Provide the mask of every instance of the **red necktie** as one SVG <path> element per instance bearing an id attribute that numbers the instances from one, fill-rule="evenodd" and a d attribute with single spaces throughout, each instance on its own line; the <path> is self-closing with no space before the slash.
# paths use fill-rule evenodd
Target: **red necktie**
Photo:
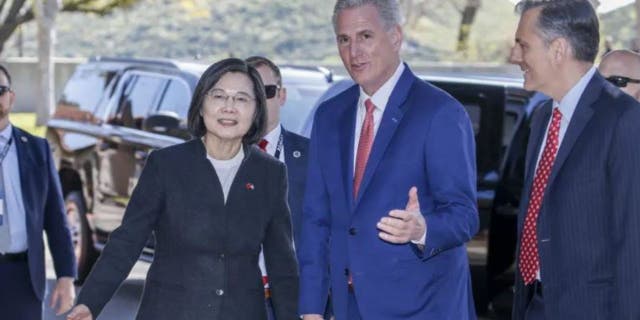
<path id="1" fill-rule="evenodd" d="M 266 146 L 268 145 L 268 141 L 265 139 L 263 139 L 259 141 L 258 145 L 261 150 L 265 152 L 266 152 Z"/>
<path id="2" fill-rule="evenodd" d="M 545 146 L 536 170 L 531 191 L 522 234 L 519 262 L 519 268 L 525 284 L 529 284 L 533 282 L 540 267 L 537 240 L 537 221 L 544 194 L 557 152 L 559 141 L 559 132 L 562 115 L 557 107 L 553 109 L 552 121 L 548 131 Z"/>
<path id="3" fill-rule="evenodd" d="M 364 173 L 373 142 L 374 130 L 374 126 L 373 113 L 375 109 L 375 106 L 370 99 L 366 99 L 365 102 L 366 113 L 359 139 L 356 157 L 356 163 L 355 167 L 353 191 L 354 198 L 357 197 L 359 189 Z"/>

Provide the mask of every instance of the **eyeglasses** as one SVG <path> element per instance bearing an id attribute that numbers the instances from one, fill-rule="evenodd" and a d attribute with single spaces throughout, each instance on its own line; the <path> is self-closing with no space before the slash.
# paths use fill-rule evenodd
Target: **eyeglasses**
<path id="1" fill-rule="evenodd" d="M 11 92 L 11 88 L 9 86 L 1 85 L 0 86 L 0 96 L 2 96 L 7 92 Z"/>
<path id="2" fill-rule="evenodd" d="M 233 95 L 228 94 L 225 90 L 216 88 L 212 88 L 206 95 L 210 97 L 213 103 L 218 106 L 226 105 L 230 97 L 232 100 L 232 105 L 238 107 L 246 107 L 250 105 L 251 101 L 256 99 L 245 93 L 241 92 L 237 93 Z"/>
<path id="3" fill-rule="evenodd" d="M 626 87 L 628 83 L 640 83 L 640 79 L 633 79 L 628 77 L 620 76 L 614 76 L 616 75 L 608 77 L 605 79 L 610 82 L 616 86 L 621 88 Z"/>
<path id="4" fill-rule="evenodd" d="M 276 94 L 280 86 L 276 85 L 266 85 L 264 86 L 265 90 L 266 99 L 270 99 L 276 96 Z"/>

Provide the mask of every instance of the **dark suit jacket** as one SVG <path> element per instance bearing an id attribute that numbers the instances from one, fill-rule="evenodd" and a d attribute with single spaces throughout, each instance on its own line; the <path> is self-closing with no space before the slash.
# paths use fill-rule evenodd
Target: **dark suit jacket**
<path id="1" fill-rule="evenodd" d="M 295 242 L 299 241 L 301 225 L 302 208 L 306 179 L 308 156 L 308 152 L 309 140 L 304 137 L 288 131 L 283 128 L 282 131 L 283 136 L 284 154 L 285 163 L 287 168 L 289 192 L 288 195 L 288 202 L 291 212 L 294 238 Z"/>
<path id="2" fill-rule="evenodd" d="M 262 243 L 269 272 L 274 309 L 278 319 L 295 319 L 298 284 L 297 266 L 292 247 L 290 216 L 286 200 L 287 189 L 285 165 L 253 147 L 245 147 L 245 157 L 232 185 L 225 206 L 222 190 L 213 167 L 206 157 L 206 150 L 199 138 L 188 142 L 153 152 L 149 158 L 126 210 L 122 225 L 114 231 L 78 298 L 78 303 L 87 305 L 96 317 L 135 263 L 150 234 L 154 232 L 156 241 L 154 260 L 149 270 L 137 319 L 266 319 L 264 294 L 258 262 L 258 257 Z"/>
<path id="3" fill-rule="evenodd" d="M 607 82 L 600 74 L 596 73 L 581 96 L 555 160 L 539 215 L 537 234 L 546 319 L 640 319 L 640 279 L 637 272 L 640 265 L 640 146 L 640 104 Z M 538 155 L 551 113 L 551 103 L 547 103 L 533 119 L 527 159 L 526 180 L 518 223 L 519 244 Z M 513 319 L 522 319 L 528 292 L 517 269 Z"/>
<path id="4" fill-rule="evenodd" d="M 45 256 L 43 238 L 43 230 L 46 232 L 49 246 L 53 259 L 55 269 L 58 277 L 76 277 L 76 265 L 70 231 L 67 224 L 66 215 L 59 179 L 48 143 L 45 139 L 36 137 L 14 126 L 12 133 L 18 156 L 22 197 L 25 211 L 28 242 L 28 258 L 31 281 L 36 296 L 42 301 L 45 290 Z"/>
<path id="5" fill-rule="evenodd" d="M 334 311 L 337 319 L 347 319 L 348 296 L 346 269 L 352 274 L 355 293 L 363 320 L 475 319 L 467 254 L 464 245 L 477 231 L 475 145 L 472 127 L 464 108 L 449 95 L 416 77 L 407 66 L 392 92 L 380 123 L 366 166 L 358 197 L 353 197 L 354 138 L 359 87 L 354 86 L 322 104 L 316 113 L 310 144 L 308 176 L 304 202 L 301 240 L 296 246 L 301 270 L 300 312 L 323 314 L 327 290 L 331 286 Z M 380 240 L 376 223 L 391 210 L 405 208 L 411 186 L 417 186 L 421 210 L 427 222 L 426 247 L 421 252 L 412 244 L 395 245 Z"/>

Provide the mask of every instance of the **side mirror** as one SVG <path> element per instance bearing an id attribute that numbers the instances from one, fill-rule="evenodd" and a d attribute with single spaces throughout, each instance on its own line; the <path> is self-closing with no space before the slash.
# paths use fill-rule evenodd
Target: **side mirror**
<path id="1" fill-rule="evenodd" d="M 149 115 L 143 122 L 142 126 L 143 130 L 154 133 L 167 135 L 186 139 L 190 139 L 190 135 L 186 128 L 181 126 L 181 120 L 177 113 L 170 111 L 160 111 L 156 113 Z"/>

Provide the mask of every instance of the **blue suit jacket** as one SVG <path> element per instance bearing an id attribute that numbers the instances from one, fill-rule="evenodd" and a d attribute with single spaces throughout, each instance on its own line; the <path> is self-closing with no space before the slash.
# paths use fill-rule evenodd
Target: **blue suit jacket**
<path id="1" fill-rule="evenodd" d="M 43 238 L 43 231 L 46 231 L 49 247 L 52 255 L 56 273 L 58 277 L 76 277 L 76 265 L 70 232 L 67 223 L 59 179 L 48 143 L 45 139 L 36 137 L 14 126 L 12 133 L 18 156 L 22 196 L 26 215 L 26 222 L 28 241 L 28 260 L 32 286 L 37 297 L 42 301 L 45 290 L 45 256 Z"/>
<path id="2" fill-rule="evenodd" d="M 304 137 L 288 131 L 283 128 L 282 131 L 283 136 L 284 154 L 285 163 L 287 168 L 288 182 L 288 203 L 291 211 L 294 240 L 296 243 L 299 241 L 301 225 L 302 208 L 306 179 L 307 169 L 309 140 Z"/>
<path id="3" fill-rule="evenodd" d="M 637 274 L 640 263 L 640 173 L 640 104 L 607 82 L 600 74 L 596 73 L 581 96 L 555 160 L 539 215 L 537 234 L 545 309 L 547 319 L 640 319 L 640 279 Z M 547 103 L 532 119 L 525 184 L 518 223 L 518 241 L 519 245 L 537 158 L 551 113 L 551 103 Z M 523 319 L 528 288 L 524 285 L 519 270 L 516 274 L 516 286 L 513 319 Z"/>
<path id="4" fill-rule="evenodd" d="M 317 111 L 310 143 L 309 166 L 303 212 L 302 232 L 298 255 L 301 271 L 300 314 L 322 314 L 327 290 L 331 286 L 334 311 L 337 319 L 346 319 L 348 298 L 346 269 L 350 269 L 361 314 L 364 319 L 475 319 L 467 255 L 464 244 L 478 231 L 474 135 L 468 117 L 462 106 L 448 94 L 417 78 L 407 66 L 391 95 L 378 129 L 357 199 L 352 197 L 354 152 L 353 145 L 359 88 L 354 86 L 323 104 Z M 417 186 L 421 210 L 427 221 L 426 248 L 421 252 L 413 244 L 395 245 L 379 239 L 376 223 L 392 209 L 405 209 L 411 186 Z"/>

